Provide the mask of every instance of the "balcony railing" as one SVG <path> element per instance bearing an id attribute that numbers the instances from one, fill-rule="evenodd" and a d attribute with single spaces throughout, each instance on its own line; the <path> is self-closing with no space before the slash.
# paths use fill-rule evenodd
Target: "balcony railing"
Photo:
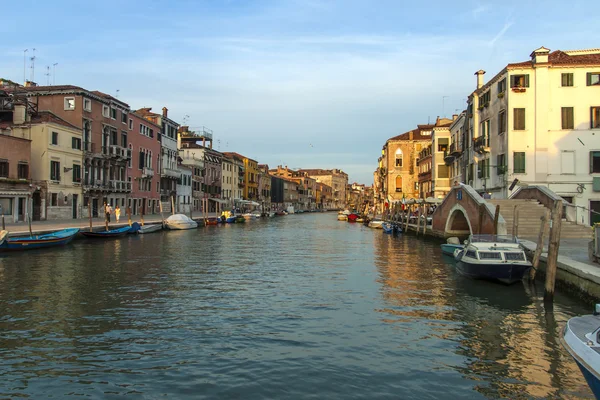
<path id="1" fill-rule="evenodd" d="M 462 146 L 460 146 L 460 143 L 455 143 L 457 142 L 450 144 L 449 154 L 456 157 L 460 155 L 462 152 Z"/>
<path id="2" fill-rule="evenodd" d="M 126 181 L 114 180 L 110 180 L 109 182 L 109 186 L 111 190 L 118 192 L 130 192 L 131 190 L 131 183 Z"/>
<path id="3" fill-rule="evenodd" d="M 124 160 L 129 160 L 131 157 L 131 150 L 125 148 L 118 145 L 112 145 L 108 147 L 108 156 L 113 157 Z"/>
<path id="4" fill-rule="evenodd" d="M 482 153 L 489 152 L 489 136 L 485 135 L 484 135 L 474 139 L 474 150 L 477 152 Z"/>
<path id="5" fill-rule="evenodd" d="M 180 177 L 180 172 L 177 170 L 169 168 L 163 168 L 162 170 L 161 177 L 177 179 Z"/>
<path id="6" fill-rule="evenodd" d="M 154 171 L 152 168 L 144 167 L 142 173 L 142 178 L 150 178 L 154 176 Z"/>

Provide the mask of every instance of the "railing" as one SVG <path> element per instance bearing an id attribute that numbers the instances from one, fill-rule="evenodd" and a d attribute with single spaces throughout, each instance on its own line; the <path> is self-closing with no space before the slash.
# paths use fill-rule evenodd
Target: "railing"
<path id="1" fill-rule="evenodd" d="M 174 178 L 176 179 L 180 177 L 180 172 L 177 170 L 172 169 L 168 168 L 163 168 L 162 171 L 161 176 L 164 177 L 170 178 Z"/>
<path id="2" fill-rule="evenodd" d="M 131 158 L 131 150 L 125 148 L 118 145 L 110 145 L 108 155 L 112 157 L 115 157 L 127 160 Z"/>
<path id="3" fill-rule="evenodd" d="M 110 179 L 109 184 L 110 189 L 119 192 L 130 192 L 131 190 L 131 183 L 126 181 L 115 180 L 111 180 Z"/>
<path id="4" fill-rule="evenodd" d="M 449 152 L 450 155 L 454 155 L 456 156 L 461 154 L 462 153 L 462 149 L 460 145 L 458 145 L 460 144 L 455 142 L 450 145 Z"/>
<path id="5" fill-rule="evenodd" d="M 480 152 L 485 152 L 489 151 L 489 137 L 488 135 L 484 135 L 474 139 L 474 147 L 475 151 Z"/>
<path id="6" fill-rule="evenodd" d="M 144 167 L 142 173 L 142 178 L 154 177 L 154 171 L 152 168 Z"/>

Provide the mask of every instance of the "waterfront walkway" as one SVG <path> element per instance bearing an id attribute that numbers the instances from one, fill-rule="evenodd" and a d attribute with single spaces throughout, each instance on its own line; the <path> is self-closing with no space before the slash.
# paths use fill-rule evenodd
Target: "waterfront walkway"
<path id="1" fill-rule="evenodd" d="M 89 228 L 89 218 L 65 219 L 41 221 L 32 221 L 32 233 L 41 233 L 70 228 L 78 228 L 82 229 Z M 12 235 L 29 234 L 29 230 L 27 222 L 10 223 L 5 222 L 6 228 Z M 117 225 L 114 215 L 111 215 L 111 221 L 108 225 L 112 228 L 124 226 L 128 224 L 128 217 L 122 215 Z M 160 214 L 144 215 L 144 224 L 159 223 L 163 220 Z M 105 227 L 105 222 L 104 218 L 92 218 L 93 227 Z M 204 217 L 200 212 L 196 212 L 192 216 L 194 220 L 200 220 Z M 141 216 L 137 215 L 131 218 L 133 222 L 141 223 Z M 208 217 L 216 217 L 216 213 L 208 213 Z M 165 219 L 171 214 L 163 214 Z"/>

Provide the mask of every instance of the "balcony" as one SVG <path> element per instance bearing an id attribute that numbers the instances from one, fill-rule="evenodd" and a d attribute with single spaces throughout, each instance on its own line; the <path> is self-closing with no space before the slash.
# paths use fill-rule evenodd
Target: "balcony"
<path id="1" fill-rule="evenodd" d="M 489 143 L 489 136 L 485 135 L 481 136 L 474 139 L 474 150 L 479 153 L 488 153 L 490 152 Z"/>
<path id="2" fill-rule="evenodd" d="M 131 150 L 117 145 L 112 145 L 108 147 L 108 155 L 111 157 L 117 158 L 123 160 L 129 160 L 131 157 Z"/>
<path id="3" fill-rule="evenodd" d="M 101 180 L 97 180 L 91 179 L 93 180 L 85 180 L 82 182 L 82 186 L 85 192 L 86 191 L 107 191 L 111 188 L 110 187 L 108 182 L 104 182 Z"/>
<path id="4" fill-rule="evenodd" d="M 161 177 L 164 178 L 175 179 L 179 179 L 180 175 L 180 172 L 177 170 L 169 168 L 163 168 L 162 170 Z"/>
<path id="5" fill-rule="evenodd" d="M 109 183 L 109 187 L 112 191 L 119 192 L 131 192 L 131 183 L 126 181 L 114 180 L 110 180 Z"/>
<path id="6" fill-rule="evenodd" d="M 449 150 L 449 154 L 455 156 L 453 157 L 457 157 L 461 155 L 462 153 L 462 147 L 459 142 L 458 144 L 457 142 L 451 144 Z"/>
<path id="7" fill-rule="evenodd" d="M 154 171 L 152 168 L 144 167 L 142 173 L 142 178 L 150 178 L 154 176 Z"/>
<path id="8" fill-rule="evenodd" d="M 243 183 L 238 183 L 238 188 L 244 188 L 245 186 L 245 184 Z"/>

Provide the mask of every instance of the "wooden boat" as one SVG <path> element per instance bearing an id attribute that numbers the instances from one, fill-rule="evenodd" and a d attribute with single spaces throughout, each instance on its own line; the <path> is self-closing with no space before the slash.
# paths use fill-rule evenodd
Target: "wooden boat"
<path id="1" fill-rule="evenodd" d="M 81 231 L 81 234 L 87 237 L 94 238 L 111 238 L 123 236 L 130 233 L 131 227 L 127 226 L 120 228 L 116 229 L 93 232 L 87 231 Z"/>
<path id="2" fill-rule="evenodd" d="M 353 213 L 347 215 L 347 221 L 350 222 L 356 222 L 359 217 L 357 214 Z"/>
<path id="3" fill-rule="evenodd" d="M 364 218 L 360 217 L 356 219 L 357 224 L 358 223 L 362 223 L 364 222 Z"/>
<path id="4" fill-rule="evenodd" d="M 237 218 L 236 216 L 231 216 L 227 218 L 226 219 L 226 223 L 235 223 Z"/>
<path id="5" fill-rule="evenodd" d="M 275 214 L 275 215 L 280 216 L 284 216 L 288 214 L 286 211 L 277 211 Z"/>
<path id="6" fill-rule="evenodd" d="M 244 223 L 246 220 L 244 216 L 238 215 L 235 220 L 236 223 Z"/>
<path id="7" fill-rule="evenodd" d="M 146 234 L 159 231 L 163 229 L 163 228 L 162 224 L 153 224 L 149 225 L 142 225 L 138 231 L 139 234 Z"/>
<path id="8" fill-rule="evenodd" d="M 384 233 L 389 234 L 395 233 L 394 232 L 394 227 L 391 223 L 387 222 L 384 222 L 381 226 Z"/>
<path id="9" fill-rule="evenodd" d="M 575 361 L 596 398 L 600 399 L 600 304 L 596 304 L 595 311 L 592 315 L 588 315 L 570 318 L 565 327 L 563 336 L 560 341 Z"/>
<path id="10" fill-rule="evenodd" d="M 168 217 L 165 221 L 167 228 L 173 230 L 183 230 L 194 229 L 198 227 L 198 223 L 190 218 L 184 214 L 175 214 Z"/>
<path id="11" fill-rule="evenodd" d="M 77 228 L 66 229 L 51 233 L 24 237 L 19 237 L 9 238 L 9 231 L 0 231 L 0 251 L 17 251 L 51 247 L 65 245 L 69 243 L 79 231 L 78 227 Z"/>
<path id="12" fill-rule="evenodd" d="M 368 223 L 368 227 L 376 229 L 382 229 L 382 226 L 384 221 L 375 219 L 373 220 L 372 220 Z"/>
<path id="13" fill-rule="evenodd" d="M 138 223 L 137 222 L 133 222 L 130 227 L 129 232 L 130 233 L 138 233 L 141 228 L 141 225 Z"/>
<path id="14" fill-rule="evenodd" d="M 217 225 L 219 224 L 219 220 L 216 218 L 208 218 L 206 219 L 205 220 L 205 225 Z"/>
<path id="15" fill-rule="evenodd" d="M 456 267 L 458 272 L 475 279 L 482 279 L 503 282 L 501 283 L 510 284 L 522 280 L 525 273 L 531 268 L 531 264 L 527 259 L 523 250 L 516 237 L 509 235 L 471 235 L 463 250 L 455 250 Z"/>

